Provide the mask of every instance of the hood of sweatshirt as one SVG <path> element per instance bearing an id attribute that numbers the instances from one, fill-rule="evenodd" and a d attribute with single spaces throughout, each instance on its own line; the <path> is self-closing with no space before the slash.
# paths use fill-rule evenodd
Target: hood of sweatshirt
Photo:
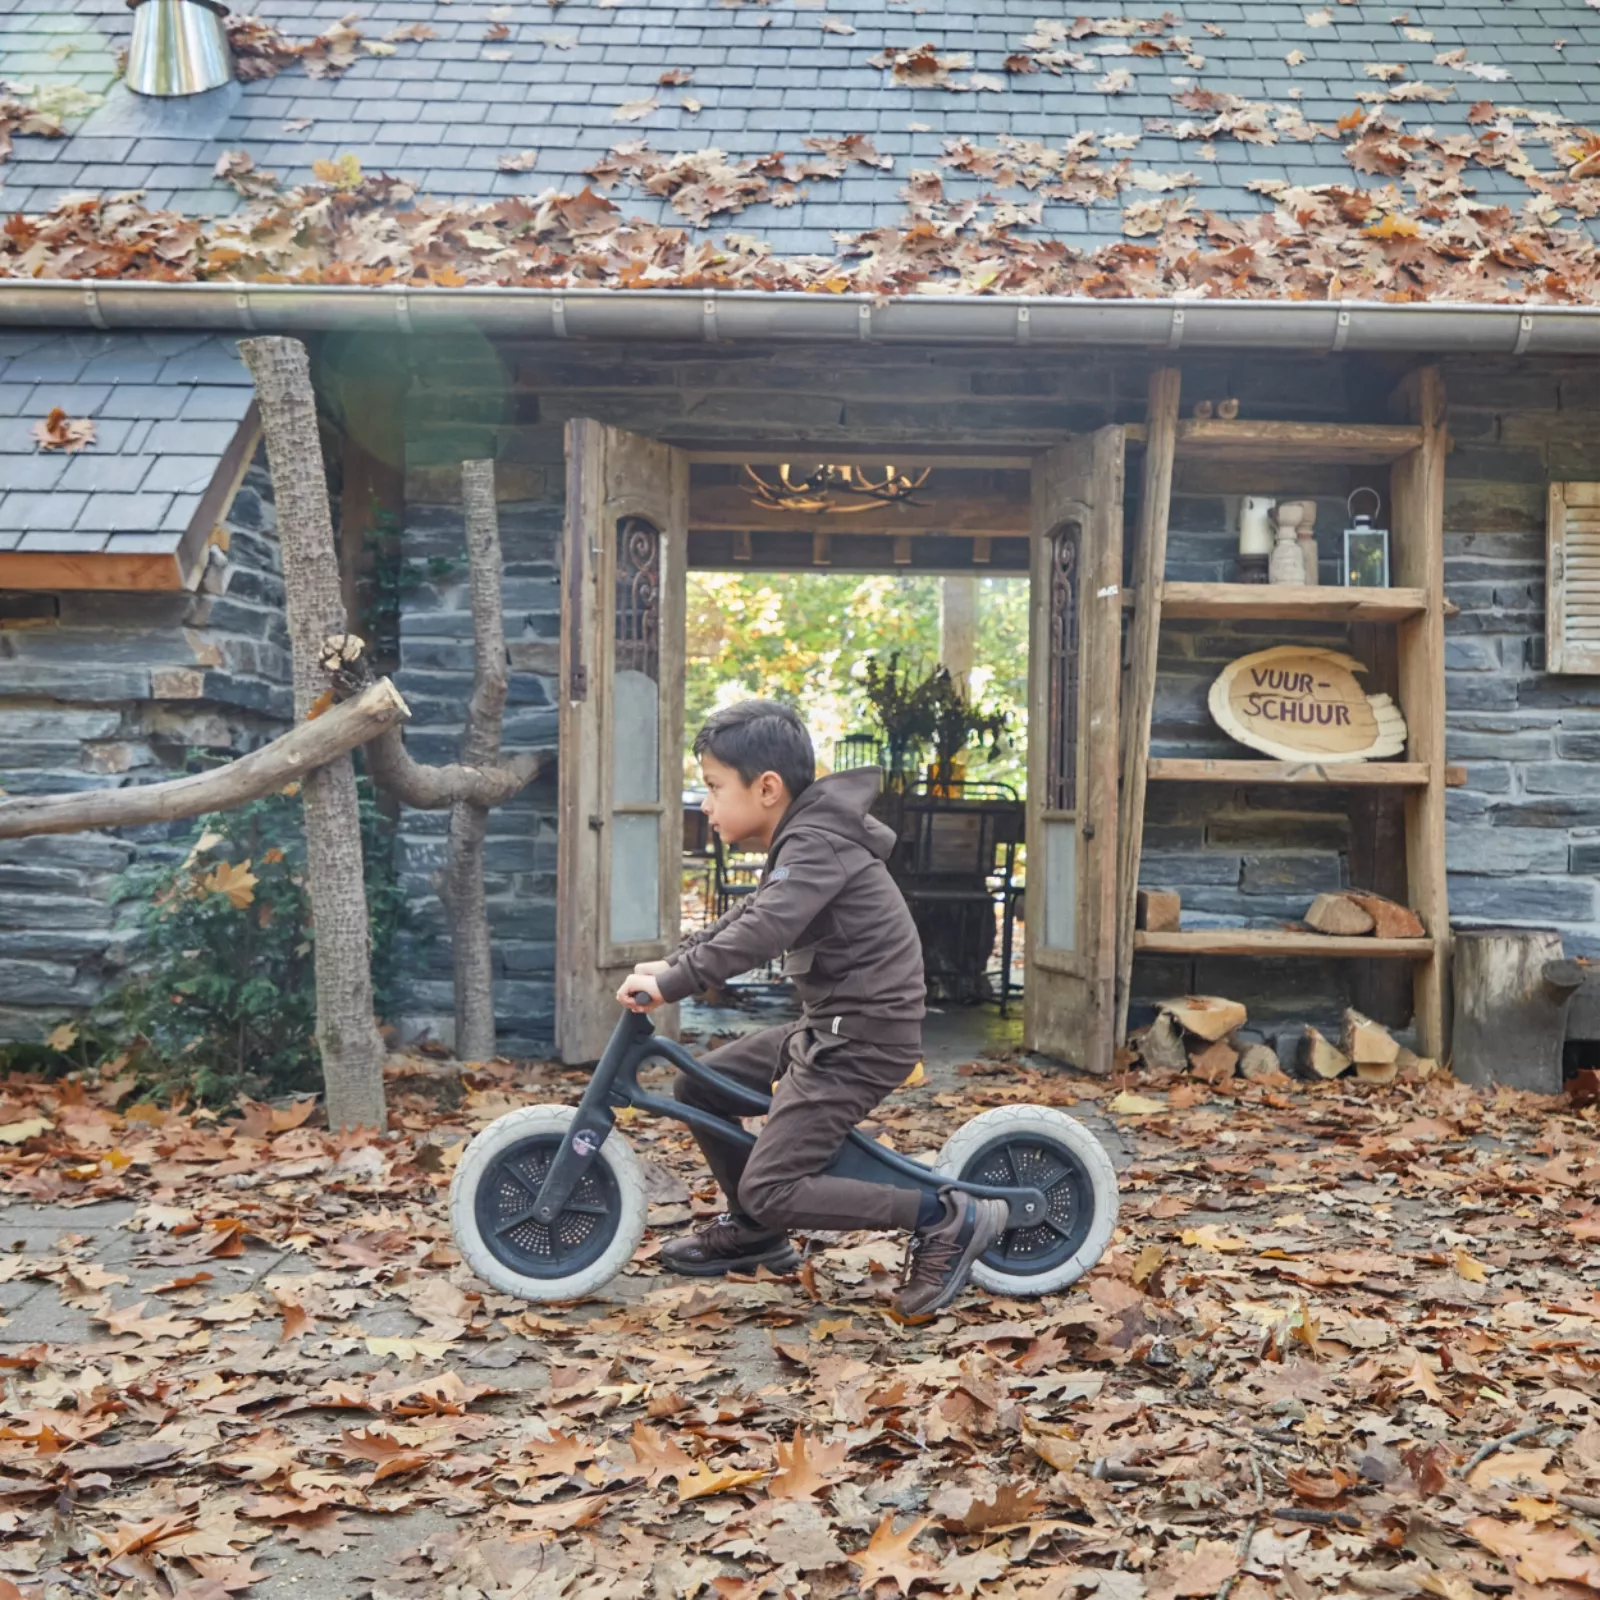
<path id="1" fill-rule="evenodd" d="M 881 860 L 888 860 L 896 841 L 894 831 L 868 813 L 881 788 L 882 770 L 874 765 L 828 775 L 813 781 L 790 806 L 773 837 L 772 852 L 776 851 L 783 838 L 792 831 L 803 828 L 834 834 L 861 846 Z"/>

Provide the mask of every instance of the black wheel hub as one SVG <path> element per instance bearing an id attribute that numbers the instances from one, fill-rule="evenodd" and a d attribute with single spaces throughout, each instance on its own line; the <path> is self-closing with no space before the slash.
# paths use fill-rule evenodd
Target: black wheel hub
<path id="1" fill-rule="evenodd" d="M 972 1157 L 959 1175 L 964 1182 L 1004 1187 L 1031 1186 L 1046 1196 L 1046 1216 L 1039 1224 L 1008 1229 L 980 1260 L 995 1271 L 1017 1276 L 1035 1276 L 1054 1270 L 1075 1255 L 1087 1239 L 1093 1223 L 1093 1186 L 1090 1174 L 1078 1155 L 1067 1145 L 1047 1136 L 1021 1133 L 1002 1135 Z"/>
<path id="2" fill-rule="evenodd" d="M 541 1184 L 564 1138 L 555 1132 L 533 1135 L 507 1148 L 492 1160 L 479 1182 L 474 1198 L 474 1215 L 480 1238 L 498 1262 L 527 1277 L 563 1279 L 590 1265 L 602 1255 L 615 1236 L 621 1214 L 621 1194 L 608 1162 L 598 1158 L 589 1166 L 560 1214 L 549 1225 L 536 1219 L 533 1209 Z"/>

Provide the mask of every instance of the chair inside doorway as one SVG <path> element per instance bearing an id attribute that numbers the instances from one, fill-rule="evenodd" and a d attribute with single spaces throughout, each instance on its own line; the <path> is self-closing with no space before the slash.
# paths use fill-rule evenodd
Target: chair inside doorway
<path id="1" fill-rule="evenodd" d="M 898 842 L 889 866 L 912 912 L 921 939 L 930 1000 L 959 1004 L 998 1002 L 1002 1017 L 1008 1015 L 1012 995 L 1015 925 L 1022 906 L 1023 885 L 1018 868 L 1018 852 L 1023 840 L 1025 805 L 1013 787 L 1004 783 L 966 780 L 957 794 L 921 782 L 905 792 L 885 792 L 875 810 L 896 832 Z"/>

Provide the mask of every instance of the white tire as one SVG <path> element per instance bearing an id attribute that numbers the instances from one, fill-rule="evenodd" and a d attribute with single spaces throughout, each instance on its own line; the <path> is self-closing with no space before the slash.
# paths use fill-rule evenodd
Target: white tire
<path id="1" fill-rule="evenodd" d="M 518 1210 L 516 1195 L 528 1187 L 495 1170 L 503 1157 L 524 1141 L 537 1140 L 529 1155 L 545 1162 L 561 1146 L 576 1112 L 572 1106 L 536 1105 L 503 1115 L 477 1134 L 463 1153 L 450 1186 L 450 1219 L 454 1237 L 464 1260 L 481 1279 L 500 1291 L 531 1301 L 563 1301 L 594 1293 L 618 1275 L 630 1261 L 645 1231 L 647 1203 L 644 1174 L 634 1153 L 618 1129 L 609 1133 L 572 1200 L 586 1209 L 566 1212 L 556 1223 L 568 1225 L 562 1241 L 575 1244 L 573 1270 L 562 1272 L 560 1256 L 550 1250 L 550 1230 L 531 1221 L 492 1241 L 484 1213 L 500 1202 Z M 549 1271 L 518 1270 L 542 1260 L 548 1260 Z M 501 1195 L 480 1193 L 486 1182 L 494 1182 Z"/>
<path id="2" fill-rule="evenodd" d="M 945 1144 L 935 1165 L 938 1172 L 949 1177 L 1003 1184 L 1032 1181 L 1025 1169 L 1014 1178 L 992 1174 L 981 1177 L 969 1169 L 986 1150 L 993 1151 L 1001 1141 L 1025 1143 L 1031 1138 L 1065 1150 L 1074 1161 L 1078 1183 L 1078 1217 L 1088 1209 L 1086 1233 L 1080 1219 L 1070 1231 L 1083 1234 L 1069 1256 L 1037 1272 L 1008 1272 L 995 1268 L 984 1257 L 974 1264 L 971 1280 L 991 1293 L 1034 1298 L 1069 1286 L 1097 1263 L 1110 1243 L 1120 1206 L 1115 1170 L 1105 1149 L 1091 1131 L 1067 1114 L 1053 1108 L 1031 1105 L 994 1107 L 968 1120 Z"/>

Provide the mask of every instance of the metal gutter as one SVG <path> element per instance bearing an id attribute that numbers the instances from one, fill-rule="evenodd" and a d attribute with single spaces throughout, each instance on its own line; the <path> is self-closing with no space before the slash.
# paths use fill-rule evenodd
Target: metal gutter
<path id="1" fill-rule="evenodd" d="M 540 340 L 634 340 L 948 344 L 1295 349 L 1318 352 L 1368 349 L 1520 355 L 1600 353 L 1600 307 L 1191 300 L 915 295 L 892 298 L 800 292 L 322 286 L 0 280 L 0 326 L 99 330 L 202 329 L 248 333 L 364 329 L 411 334 L 475 328 L 486 334 Z"/>

